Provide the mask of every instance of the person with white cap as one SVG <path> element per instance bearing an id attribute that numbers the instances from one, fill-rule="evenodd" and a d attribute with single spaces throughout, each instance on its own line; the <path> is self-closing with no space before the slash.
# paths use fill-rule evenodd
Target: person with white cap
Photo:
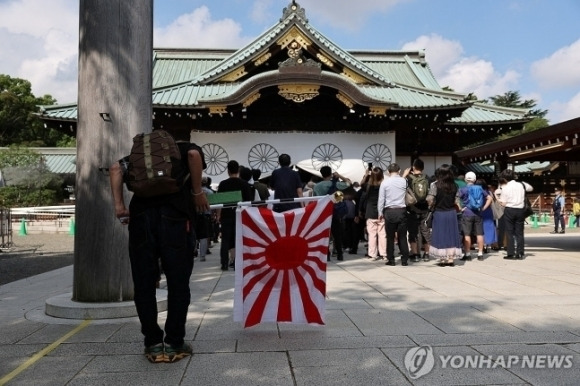
<path id="1" fill-rule="evenodd" d="M 483 260 L 484 241 L 483 230 L 483 222 L 481 213 L 490 206 L 493 200 L 492 196 L 479 185 L 475 185 L 476 177 L 476 173 L 469 171 L 465 176 L 466 186 L 459 189 L 457 195 L 458 199 L 458 203 L 462 211 L 461 228 L 463 235 L 464 256 L 460 260 L 467 261 L 471 260 L 471 255 L 472 233 L 475 232 L 477 242 L 478 252 L 477 257 L 479 261 Z"/>

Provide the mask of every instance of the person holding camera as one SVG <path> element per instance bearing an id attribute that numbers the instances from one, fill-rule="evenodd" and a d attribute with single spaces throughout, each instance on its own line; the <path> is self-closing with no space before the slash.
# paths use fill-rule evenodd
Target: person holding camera
<path id="1" fill-rule="evenodd" d="M 333 173 L 331 168 L 328 166 L 324 166 L 319 170 L 323 179 L 313 187 L 314 196 L 323 196 L 329 194 L 329 191 L 334 184 L 336 184 L 336 189 L 339 191 L 346 189 L 351 185 L 351 180 L 341 175 L 337 172 Z M 337 260 L 343 260 L 343 228 L 342 219 L 336 216 L 333 216 L 331 226 L 331 233 L 334 245 L 337 255 Z M 330 250 L 328 256 L 328 260 L 330 260 Z"/>

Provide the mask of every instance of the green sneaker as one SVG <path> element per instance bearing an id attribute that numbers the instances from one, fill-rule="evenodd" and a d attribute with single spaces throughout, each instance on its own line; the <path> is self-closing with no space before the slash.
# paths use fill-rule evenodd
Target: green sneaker
<path id="1" fill-rule="evenodd" d="M 165 344 L 165 358 L 166 362 L 175 362 L 187 356 L 192 355 L 192 346 L 189 344 L 184 342 L 181 346 L 173 346 L 169 344 Z"/>
<path id="2" fill-rule="evenodd" d="M 165 362 L 165 358 L 164 345 L 163 343 L 157 343 L 159 344 L 152 345 L 145 348 L 144 353 L 146 358 L 152 363 L 156 363 Z"/>

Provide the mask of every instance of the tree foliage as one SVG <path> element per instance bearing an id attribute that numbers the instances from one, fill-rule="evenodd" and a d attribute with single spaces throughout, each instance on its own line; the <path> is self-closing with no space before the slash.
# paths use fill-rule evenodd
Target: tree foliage
<path id="1" fill-rule="evenodd" d="M 56 104 L 56 100 L 49 95 L 45 95 L 39 98 L 34 96 L 31 90 L 31 83 L 26 80 L 18 78 L 12 78 L 8 75 L 0 74 L 0 146 L 7 146 L 14 144 L 42 147 L 49 146 L 57 146 L 63 143 L 74 144 L 74 138 L 53 129 L 49 129 L 45 128 L 43 123 L 36 114 L 39 110 L 38 106 L 43 105 L 51 105 Z"/>
<path id="2" fill-rule="evenodd" d="M 522 102 L 520 93 L 517 91 L 508 91 L 502 95 L 498 95 L 490 97 L 491 102 L 496 106 L 499 106 L 517 108 L 528 109 L 528 115 L 540 118 L 544 118 L 548 112 L 548 110 L 534 109 L 538 103 L 534 99 L 523 100 Z"/>
<path id="3" fill-rule="evenodd" d="M 543 110 L 535 108 L 537 103 L 534 99 L 522 100 L 519 91 L 509 91 L 501 95 L 497 95 L 490 98 L 494 105 L 499 106 L 517 108 L 528 109 L 528 116 L 532 118 L 532 120 L 524 125 L 524 129 L 510 132 L 499 136 L 500 140 L 513 137 L 528 132 L 537 130 L 549 126 L 549 121 L 545 117 L 549 110 Z"/>
<path id="4" fill-rule="evenodd" d="M 508 91 L 503 94 L 490 97 L 489 100 L 484 99 L 482 100 L 478 99 L 474 93 L 468 93 L 465 100 L 475 101 L 482 103 L 492 104 L 496 106 L 525 109 L 528 110 L 527 116 L 531 118 L 531 121 L 525 124 L 523 130 L 515 130 L 498 136 L 495 140 L 501 140 L 517 136 L 527 132 L 534 131 L 549 126 L 549 122 L 545 117 L 549 111 L 536 108 L 537 104 L 537 101 L 532 99 L 522 100 L 519 91 Z M 452 88 L 445 86 L 442 90 L 453 92 Z M 475 143 L 468 147 L 480 145 L 482 143 Z"/>
<path id="5" fill-rule="evenodd" d="M 0 188 L 0 204 L 8 207 L 44 205 L 52 205 L 56 203 L 61 199 L 63 194 L 62 190 L 63 178 L 57 174 L 50 172 L 42 155 L 30 149 L 16 146 L 12 146 L 7 149 L 0 150 L 0 168 L 2 172 L 3 181 L 7 186 Z"/>

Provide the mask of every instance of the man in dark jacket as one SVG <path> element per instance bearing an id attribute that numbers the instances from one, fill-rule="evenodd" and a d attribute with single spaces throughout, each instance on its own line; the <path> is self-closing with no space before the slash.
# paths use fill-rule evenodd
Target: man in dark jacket
<path id="1" fill-rule="evenodd" d="M 235 268 L 233 258 L 230 262 L 230 255 L 234 255 L 236 231 L 235 220 L 236 207 L 230 208 L 217 209 L 217 218 L 221 226 L 221 246 L 220 251 L 221 269 L 226 272 L 229 267 Z M 242 196 L 242 201 L 252 201 L 253 199 L 250 186 L 246 181 L 242 180 L 239 176 L 240 167 L 238 161 L 232 160 L 228 162 L 227 167 L 229 178 L 220 182 L 217 191 L 218 193 L 227 192 L 240 191 Z"/>
<path id="2" fill-rule="evenodd" d="M 129 224 L 129 255 L 134 285 L 134 300 L 144 337 L 145 355 L 150 362 L 173 362 L 192 354 L 192 347 L 184 342 L 187 313 L 190 300 L 190 291 L 189 282 L 193 267 L 195 236 L 192 225 L 192 211 L 203 212 L 209 209 L 209 204 L 201 186 L 202 172 L 206 166 L 201 148 L 189 142 L 189 132 L 183 134 L 183 138 L 175 137 L 181 155 L 182 167 L 190 172 L 190 180 L 185 183 L 183 189 L 176 193 L 150 197 L 133 196 L 128 209 L 125 205 L 123 194 L 123 183 L 127 174 L 128 156 L 110 166 L 110 180 L 115 209 L 115 214 L 122 224 Z M 169 307 L 164 331 L 159 327 L 156 294 L 156 284 L 159 272 L 159 258 L 167 281 Z M 174 137 L 180 133 L 172 133 Z"/>

